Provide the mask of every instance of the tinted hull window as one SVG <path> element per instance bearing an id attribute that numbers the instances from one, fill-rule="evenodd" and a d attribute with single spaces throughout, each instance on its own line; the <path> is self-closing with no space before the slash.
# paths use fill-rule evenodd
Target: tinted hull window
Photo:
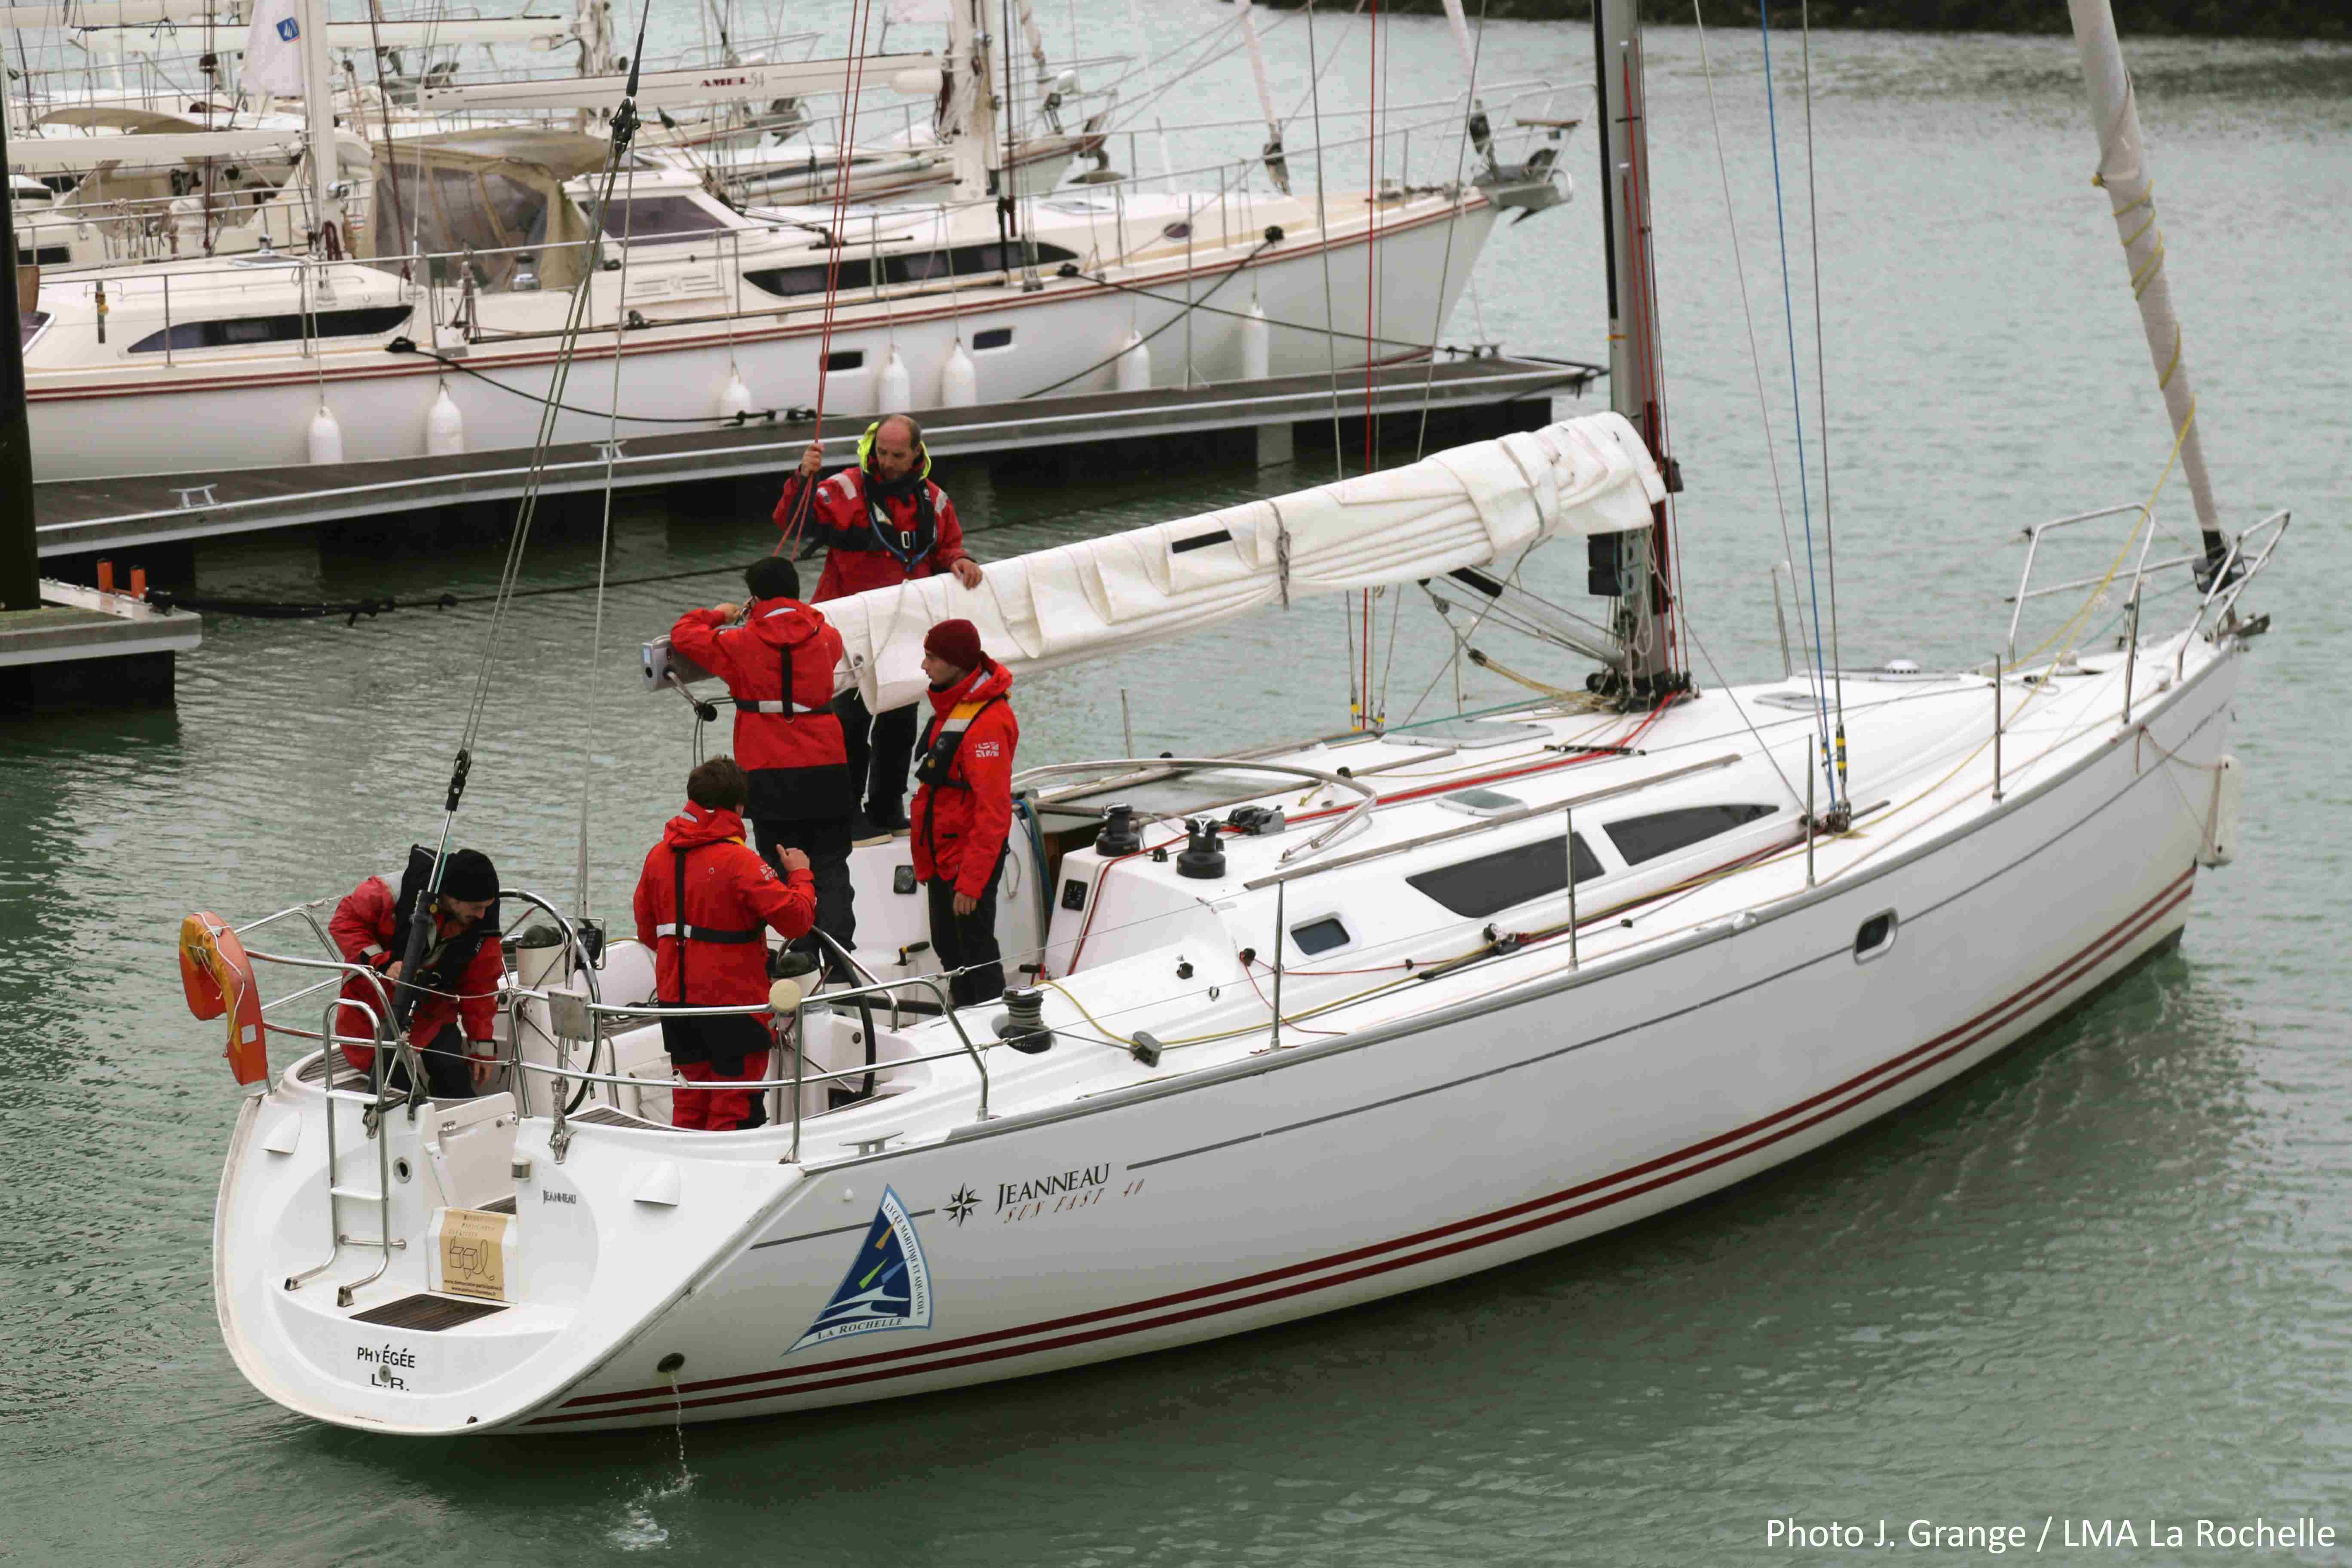
<path id="1" fill-rule="evenodd" d="M 1774 814 L 1776 807 L 1759 804 L 1738 804 L 1679 808 L 1608 824 L 1604 830 L 1630 867 L 1653 859 Z"/>
<path id="2" fill-rule="evenodd" d="M 1532 845 L 1520 846 L 1406 878 L 1407 883 L 1456 915 L 1481 918 L 1564 889 L 1567 886 L 1568 852 L 1562 840 L 1554 837 Z M 1576 880 L 1580 883 L 1601 875 L 1601 867 L 1579 835 L 1573 843 Z"/>
<path id="3" fill-rule="evenodd" d="M 303 316 L 291 314 L 183 322 L 150 334 L 131 345 L 130 353 L 247 345 L 278 342 L 296 342 L 305 338 Z M 372 336 L 391 331 L 407 322 L 412 308 L 406 305 L 322 311 L 310 319 L 310 338 Z"/>

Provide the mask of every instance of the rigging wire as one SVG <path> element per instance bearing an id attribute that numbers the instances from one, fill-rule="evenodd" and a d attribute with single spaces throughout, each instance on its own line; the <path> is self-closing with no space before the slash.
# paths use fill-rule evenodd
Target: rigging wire
<path id="1" fill-rule="evenodd" d="M 496 646 L 509 609 L 542 489 L 546 451 L 552 443 L 563 392 L 589 311 L 595 271 L 586 270 L 573 290 L 551 383 L 551 398 L 542 412 L 530 475 L 520 501 L 485 639 L 484 652 L 461 731 L 457 766 L 453 776 L 446 814 L 453 818 L 491 690 Z M 599 254 L 617 177 L 638 124 L 633 102 L 652 0 L 643 0 L 632 64 L 622 103 L 613 116 L 613 142 L 590 228 L 586 255 Z"/>
<path id="2" fill-rule="evenodd" d="M 1827 417 L 1826 376 L 1814 144 L 1812 132 L 1812 80 L 1810 48 L 1810 0 L 1801 0 L 1804 74 L 1804 116 L 1807 163 L 1808 225 L 1811 249 L 1812 297 L 1816 346 L 1817 434 L 1821 444 L 1823 486 L 1823 545 L 1830 601 L 1830 679 L 1834 700 L 1835 758 L 1839 798 L 1847 796 L 1847 750 L 1843 711 L 1843 681 L 1837 605 L 1829 425 Z"/>
<path id="3" fill-rule="evenodd" d="M 1368 43 L 1367 69 L 1369 164 L 1366 195 L 1366 279 L 1363 441 L 1362 472 L 1368 475 L 1375 469 L 1378 436 L 1374 404 L 1375 358 L 1369 346 L 1374 336 L 1379 291 L 1378 261 L 1381 186 L 1386 147 L 1381 132 L 1381 69 L 1379 0 L 1370 0 L 1368 11 Z M 1372 671 L 1374 634 L 1371 589 L 1360 589 L 1359 623 L 1362 645 L 1361 691 L 1356 704 L 1358 729 L 1375 725 Z M 1319 142 L 1323 131 L 1318 121 L 1317 134 Z"/>
<path id="4" fill-rule="evenodd" d="M 1466 131 L 1459 140 L 1454 180 L 1455 220 L 1448 225 L 1437 289 L 1432 310 L 1432 339 L 1424 380 L 1423 405 L 1415 447 L 1416 461 L 1425 455 L 1430 407 L 1438 345 L 1435 340 L 1442 322 L 1446 286 L 1450 279 L 1451 256 L 1460 216 L 1464 170 L 1470 142 Z M 1477 31 L 1475 37 L 1465 97 L 1467 115 L 1479 113 L 1476 94 L 1487 13 L 1487 0 L 1480 0 Z"/>
<path id="5" fill-rule="evenodd" d="M 620 451 L 617 411 L 620 399 L 626 313 L 617 303 L 626 300 L 633 254 L 634 216 L 636 207 L 633 180 L 628 203 L 624 206 L 621 258 L 614 327 L 614 350 L 604 456 L 604 473 L 594 605 L 588 659 L 581 688 L 592 705 L 601 651 L 611 547 L 615 468 Z M 583 725 L 581 788 L 576 860 L 574 907 L 582 920 L 589 916 L 589 842 L 596 731 L 593 723 Z"/>
<path id="6" fill-rule="evenodd" d="M 1769 400 L 1764 384 L 1760 348 L 1757 337 L 1750 294 L 1745 279 L 1744 261 L 1721 125 L 1715 93 L 1703 14 L 1704 0 L 1694 0 L 1694 16 L 1723 196 L 1727 230 L 1743 314 L 1747 342 L 1759 405 L 1759 423 L 1771 481 L 1785 561 L 1792 562 L 1796 551 L 1788 526 L 1784 487 L 1770 426 Z M 1804 632 L 1805 602 L 1800 595 L 1796 600 L 1801 642 Z"/>
<path id="7" fill-rule="evenodd" d="M 1816 652 L 1813 677 L 1817 710 L 1822 721 L 1820 764 L 1832 807 L 1840 802 L 1837 773 L 1830 764 L 1830 715 L 1821 611 L 1819 573 L 1815 563 L 1802 417 L 1801 381 L 1796 353 L 1792 289 L 1786 237 L 1785 205 L 1777 130 L 1777 116 L 1769 47 L 1769 0 L 1759 0 L 1759 29 L 1763 46 L 1769 135 L 1772 156 L 1776 220 L 1780 256 L 1801 506 L 1805 530 L 1809 588 L 1812 596 Z"/>
<path id="8" fill-rule="evenodd" d="M 866 34 L 871 22 L 874 0 L 852 0 L 849 54 L 845 62 L 843 135 L 832 206 L 833 217 L 826 269 L 825 299 L 817 360 L 817 393 L 812 442 L 822 442 L 824 405 L 828 384 L 826 370 L 837 313 L 840 268 L 847 245 L 845 228 L 852 176 L 855 128 L 862 83 Z M 816 484 L 802 483 L 794 513 L 770 552 L 777 555 L 793 545 L 812 511 Z"/>
<path id="9" fill-rule="evenodd" d="M 1337 341 L 1330 263 L 1330 237 L 1327 199 L 1327 183 L 1319 98 L 1320 71 L 1310 78 L 1309 91 L 1316 128 L 1315 159 L 1317 185 L 1316 205 L 1326 320 L 1324 329 L 1329 382 L 1335 471 L 1335 479 L 1346 479 L 1336 355 Z M 1310 61 L 1315 56 L 1315 6 L 1310 1 L 1306 9 Z"/>
<path id="10" fill-rule="evenodd" d="M 554 437 L 560 404 L 589 310 L 595 271 L 584 271 L 570 300 L 559 356 L 551 378 L 551 403 L 542 412 L 530 473 L 509 543 L 476 677 L 446 793 L 443 821 L 427 891 L 434 897 L 419 899 L 405 948 L 407 971 L 416 971 L 433 926 L 432 910 L 447 868 L 450 840 L 492 688 L 497 647 L 508 616 L 543 483 L 546 455 Z M 612 145 L 607 156 L 603 186 L 590 226 L 587 254 L 598 254 L 616 182 L 637 126 L 634 100 L 651 0 L 644 0 L 629 78 L 612 122 Z M 394 993 L 394 1016 L 403 1037 L 418 993 L 403 986 Z M 412 1089 L 413 1096 L 423 1092 L 421 1079 Z"/>

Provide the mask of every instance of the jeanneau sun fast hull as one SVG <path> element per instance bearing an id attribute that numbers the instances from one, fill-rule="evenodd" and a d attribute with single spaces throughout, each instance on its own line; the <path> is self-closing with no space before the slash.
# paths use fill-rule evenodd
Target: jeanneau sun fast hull
<path id="1" fill-rule="evenodd" d="M 1252 804 L 1289 810 L 1283 832 L 1229 837 L 1214 879 L 1180 878 L 1176 864 L 1073 849 L 1055 869 L 1097 922 L 1045 994 L 1054 1045 L 1037 1055 L 1008 1050 L 967 1010 L 960 1020 L 876 1016 L 877 1092 L 751 1133 L 677 1132 L 610 1104 L 563 1120 L 494 1099 L 382 1115 L 380 1136 L 364 1131 L 364 1094 L 327 1099 L 316 1056 L 246 1103 L 216 1220 L 220 1319 L 240 1366 L 273 1398 L 327 1421 L 391 1432 L 568 1428 L 722 1418 L 920 1392 L 1196 1342 L 1397 1293 L 1588 1237 L 1757 1174 L 1877 1118 L 1985 1061 L 2179 935 L 2201 856 L 2230 832 L 2221 764 L 2242 643 L 2233 633 L 2144 644 L 2124 721 L 2125 659 L 2092 659 L 2038 686 L 2010 682 L 2001 799 L 1993 799 L 1992 683 L 1983 676 L 1848 679 L 1847 720 L 1859 759 L 1853 828 L 1806 846 L 1782 773 L 1801 778 L 1816 735 L 1802 686 L 1750 688 L 1649 720 L 1542 709 L 1238 762 L 1179 786 L 1228 800 L 1254 767 L 1378 779 L 1368 826 L 1322 857 L 1282 860 L 1318 813 L 1353 809 L 1349 791 L 1262 770 Z M 451 1206 L 506 1214 L 495 1289 L 470 1295 L 452 1269 Z M 1567 888 L 1488 915 L 1493 858 L 1560 868 L 1575 832 L 1574 939 Z M 1057 909 L 1045 951 L 1065 956 L 1081 912 Z"/>

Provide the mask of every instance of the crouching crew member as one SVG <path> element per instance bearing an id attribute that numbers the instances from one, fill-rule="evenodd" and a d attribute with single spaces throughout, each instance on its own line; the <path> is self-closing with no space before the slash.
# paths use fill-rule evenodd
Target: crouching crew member
<path id="1" fill-rule="evenodd" d="M 1011 673 L 984 655 L 973 623 L 957 618 L 935 625 L 925 639 L 924 664 L 933 716 L 925 736 L 912 813 L 911 849 L 916 876 L 927 885 L 930 941 L 944 969 L 957 973 L 950 984 L 956 1005 L 975 1005 L 1003 994 L 1004 978 L 995 931 L 997 894 L 1012 819 L 1012 776 L 1019 727 L 1007 700 Z"/>
<path id="2" fill-rule="evenodd" d="M 656 950 L 657 1001 L 668 1006 L 716 1006 L 762 1004 L 770 994 L 763 926 L 794 939 L 813 929 L 815 902 L 808 858 L 796 848 L 779 851 L 785 878 L 744 842 L 741 816 L 749 789 L 745 772 L 730 757 L 720 755 L 698 765 L 688 777 L 688 803 L 647 857 L 633 900 L 638 939 Z M 665 1046 L 678 1074 L 691 1085 L 716 1085 L 763 1079 L 773 1041 L 763 1016 L 743 1015 L 662 1018 Z M 766 1121 L 761 1094 L 744 1089 L 682 1088 L 674 1092 L 674 1125 L 719 1131 L 755 1128 Z"/>
<path id="3" fill-rule="evenodd" d="M 786 483 L 772 518 L 786 536 L 824 545 L 829 552 L 814 599 L 815 603 L 950 572 L 965 588 L 974 588 L 983 580 L 981 567 L 964 551 L 962 531 L 952 500 L 929 478 L 930 464 L 919 425 L 908 416 L 894 413 L 869 426 L 859 444 L 859 464 L 817 483 L 823 447 L 813 443 Z M 908 828 L 905 803 L 908 763 L 919 716 L 915 704 L 873 715 L 854 689 L 838 700 L 853 785 L 863 790 L 864 819 L 853 827 L 860 842 Z"/>
<path id="4" fill-rule="evenodd" d="M 433 907 L 433 932 L 414 974 L 405 974 L 405 959 L 418 899 L 427 895 L 436 858 L 432 851 L 413 847 L 397 895 L 381 877 L 369 877 L 340 901 L 328 925 L 344 961 L 366 965 L 385 979 L 383 986 L 356 975 L 345 984 L 338 1008 L 334 1031 L 339 1036 L 374 1036 L 387 998 L 398 998 L 402 979 L 416 988 L 406 1037 L 423 1065 L 430 1096 L 443 1101 L 472 1098 L 496 1065 L 492 1034 L 502 967 L 496 913 L 499 879 L 490 859 L 477 849 L 460 849 L 449 857 Z M 343 1045 L 344 1058 L 361 1071 L 372 1071 L 375 1052 L 369 1045 Z M 386 1088 L 404 1091 L 411 1086 L 404 1065 L 395 1060 L 387 1070 Z"/>
<path id="5" fill-rule="evenodd" d="M 842 726 L 832 707 L 835 669 L 843 656 L 842 638 L 819 613 L 799 600 L 799 574 L 791 561 L 774 556 L 755 562 L 745 573 L 749 601 L 686 612 L 670 630 L 671 646 L 725 681 L 735 702 L 734 756 L 749 778 L 748 815 L 760 853 L 781 868 L 781 850 L 802 850 L 814 875 L 817 927 L 845 948 L 854 945 L 855 921 L 850 872 L 851 817 L 856 806 Z M 812 939 L 796 944 L 813 950 Z"/>

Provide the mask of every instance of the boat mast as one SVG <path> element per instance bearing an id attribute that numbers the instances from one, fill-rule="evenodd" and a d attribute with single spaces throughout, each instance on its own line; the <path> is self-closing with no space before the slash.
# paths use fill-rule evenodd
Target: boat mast
<path id="1" fill-rule="evenodd" d="M 340 198 L 339 159 L 334 114 L 334 78 L 329 46 L 326 9 L 323 0 L 298 0 L 296 11 L 298 21 L 314 220 L 313 250 L 326 254 L 326 236 L 331 224 L 339 245 L 347 239 Z"/>
<path id="2" fill-rule="evenodd" d="M 0 342 L 0 610 L 29 610 L 40 608 L 37 540 L 33 505 L 33 475 L 20 331 L 17 342 Z M 18 279 L 31 269 L 18 268 L 13 225 L 13 191 L 7 175 L 5 93 L 0 89 L 0 236 L 7 239 L 5 299 L 14 301 L 8 325 L 17 325 L 20 315 L 36 308 L 37 300 L 18 297 Z"/>
<path id="3" fill-rule="evenodd" d="M 2193 419 L 2196 400 L 2164 269 L 2164 244 L 2154 205 L 2150 174 L 2129 75 L 2123 60 L 2109 0 L 2069 0 L 2069 9 L 2101 152 L 2094 183 L 2105 190 L 2124 247 L 2146 337 L 2203 539 L 2208 570 L 2219 567 L 2228 550 Z"/>
<path id="4" fill-rule="evenodd" d="M 1637 0 L 1598 0 L 1594 6 L 1595 79 L 1603 201 L 1602 213 L 1609 314 L 1610 376 L 1612 409 L 1632 423 L 1658 462 L 1670 492 L 1681 489 L 1679 472 L 1667 452 L 1658 373 L 1659 334 L 1648 262 L 1651 239 L 1643 59 Z M 1687 686 L 1668 631 L 1671 597 L 1668 508 L 1664 500 L 1654 507 L 1652 527 L 1594 539 L 1596 592 L 1603 576 L 1612 577 L 1618 605 L 1613 630 L 1622 660 L 1609 687 L 1633 702 L 1654 701 Z M 1613 563 L 1600 558 L 1613 544 Z"/>

